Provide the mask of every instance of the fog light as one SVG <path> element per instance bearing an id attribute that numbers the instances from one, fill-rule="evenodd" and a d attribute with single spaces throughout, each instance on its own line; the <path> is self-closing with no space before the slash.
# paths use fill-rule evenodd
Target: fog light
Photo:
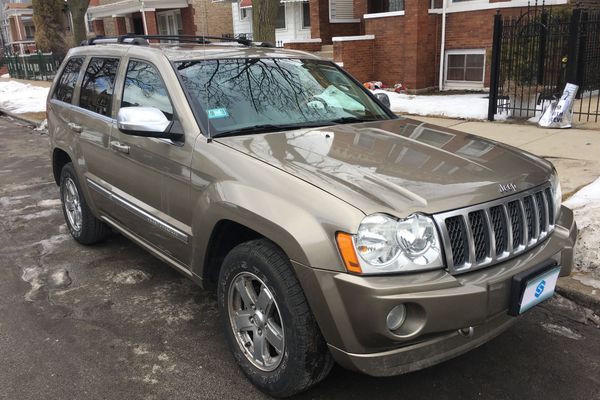
<path id="1" fill-rule="evenodd" d="M 391 310 L 387 316 L 386 321 L 387 326 L 389 330 L 394 331 L 400 328 L 404 322 L 406 318 L 406 307 L 402 304 L 395 307 Z"/>

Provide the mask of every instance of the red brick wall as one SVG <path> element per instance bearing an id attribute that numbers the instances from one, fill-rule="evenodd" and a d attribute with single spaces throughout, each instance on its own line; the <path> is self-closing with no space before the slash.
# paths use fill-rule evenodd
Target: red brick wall
<path id="1" fill-rule="evenodd" d="M 116 34 L 119 35 L 124 35 L 127 33 L 126 22 L 124 17 L 115 17 L 115 24 Z"/>
<path id="2" fill-rule="evenodd" d="M 191 5 L 186 8 L 181 8 L 181 14 L 184 34 L 189 35 L 196 35 L 197 28 L 195 22 L 194 18 L 195 10 Z"/>
<path id="3" fill-rule="evenodd" d="M 103 20 L 93 20 L 92 23 L 92 28 L 95 35 L 105 35 L 105 31 L 104 24 Z"/>
<path id="4" fill-rule="evenodd" d="M 321 42 L 288 42 L 284 43 L 284 48 L 292 50 L 295 50 L 312 52 L 320 51 L 321 49 Z"/>
<path id="5" fill-rule="evenodd" d="M 374 70 L 374 79 L 379 80 L 389 85 L 402 80 L 404 68 L 404 42 L 405 20 L 403 16 L 398 16 L 394 17 L 390 17 L 365 20 L 365 34 L 371 34 L 375 35 L 373 56 Z M 346 59 L 343 64 L 346 65 Z"/>
<path id="6" fill-rule="evenodd" d="M 150 35 L 157 35 L 158 31 L 156 15 L 155 11 L 145 11 L 146 24 L 147 28 L 147 34 Z"/>
<path id="7" fill-rule="evenodd" d="M 322 44 L 331 44 L 332 42 L 331 38 L 337 36 L 352 36 L 360 34 L 360 23 L 329 23 L 329 0 L 310 0 L 311 36 L 311 38 L 322 38 Z"/>
<path id="8" fill-rule="evenodd" d="M 343 68 L 361 82 L 365 82 L 375 79 L 374 70 L 374 47 L 376 40 L 372 39 L 366 39 L 368 40 L 336 41 L 333 42 L 334 50 L 334 60 L 337 62 L 343 62 Z"/>

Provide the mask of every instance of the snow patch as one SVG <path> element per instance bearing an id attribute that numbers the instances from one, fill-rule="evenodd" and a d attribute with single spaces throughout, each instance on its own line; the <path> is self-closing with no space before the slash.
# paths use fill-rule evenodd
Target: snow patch
<path id="1" fill-rule="evenodd" d="M 133 285 L 151 279 L 151 275 L 143 271 L 135 269 L 131 269 L 124 271 L 120 272 L 112 279 L 114 283 Z"/>
<path id="2" fill-rule="evenodd" d="M 42 132 L 43 133 L 47 133 L 48 123 L 47 124 L 47 119 L 44 119 L 35 129 L 34 127 L 34 131 Z"/>
<path id="3" fill-rule="evenodd" d="M 559 325 L 548 323 L 541 323 L 542 327 L 547 331 L 551 333 L 571 339 L 575 340 L 579 340 L 583 337 L 569 328 Z"/>
<path id="4" fill-rule="evenodd" d="M 46 99 L 48 95 L 49 88 L 45 88 L 13 81 L 0 82 L 0 109 L 17 114 L 42 112 L 46 112 Z"/>
<path id="5" fill-rule="evenodd" d="M 61 204 L 61 200 L 59 199 L 50 199 L 46 200 L 42 200 L 36 204 L 40 207 L 51 207 L 60 206 Z"/>
<path id="6" fill-rule="evenodd" d="M 4 78 L 5 79 L 10 78 L 10 75 L 7 73 L 2 75 L 1 74 L 0 78 Z"/>
<path id="7" fill-rule="evenodd" d="M 22 270 L 22 280 L 30 284 L 30 290 L 25 295 L 26 301 L 33 301 L 37 299 L 42 288 L 46 286 L 51 289 L 66 289 L 72 282 L 67 270 L 63 268 L 54 271 L 50 271 L 43 267 L 37 266 L 30 266 L 32 267 L 27 267 Z"/>
<path id="8" fill-rule="evenodd" d="M 579 230 L 578 240 L 575 249 L 574 272 L 573 278 L 588 286 L 596 288 L 600 288 L 600 177 L 595 181 L 581 189 L 565 202 L 564 205 L 573 209 Z"/>
<path id="9" fill-rule="evenodd" d="M 55 209 L 51 209 L 47 210 L 44 210 L 30 214 L 24 215 L 20 215 L 19 218 L 26 220 L 33 220 L 43 218 L 45 218 L 53 215 L 60 211 L 61 210 Z"/>
<path id="10" fill-rule="evenodd" d="M 574 274 L 573 276 L 572 274 L 572 278 L 578 281 L 587 286 L 594 287 L 592 288 L 600 289 L 600 280 L 594 279 L 594 277 L 585 275 Z"/>
<path id="11" fill-rule="evenodd" d="M 58 235 L 54 235 L 47 239 L 42 240 L 38 242 L 34 243 L 34 245 L 38 244 L 42 246 L 42 256 L 50 253 L 59 245 L 63 242 L 70 238 L 71 236 L 67 234 L 60 234 Z"/>
<path id="12" fill-rule="evenodd" d="M 375 90 L 374 93 L 384 93 L 388 95 L 390 99 L 391 111 L 398 113 L 404 113 L 425 116 L 434 116 L 454 118 L 486 120 L 488 115 L 488 99 L 489 95 L 484 93 L 452 95 L 411 95 L 381 90 Z M 508 115 L 500 114 L 494 119 L 499 120 L 506 120 Z"/>

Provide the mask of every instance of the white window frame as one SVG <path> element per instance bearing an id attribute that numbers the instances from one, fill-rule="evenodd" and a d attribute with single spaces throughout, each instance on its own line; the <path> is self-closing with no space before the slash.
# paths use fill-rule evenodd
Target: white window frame
<path id="1" fill-rule="evenodd" d="M 244 8 L 240 7 L 240 3 L 239 1 L 237 2 L 238 8 L 238 12 L 239 20 L 241 21 L 245 21 L 249 19 L 249 8 L 245 7 Z M 245 12 L 246 16 L 244 17 L 242 17 L 242 12 Z"/>
<path id="2" fill-rule="evenodd" d="M 486 48 L 480 48 L 478 49 L 456 49 L 446 50 L 444 57 L 444 87 L 448 89 L 484 89 L 485 76 L 487 63 Z M 449 80 L 447 79 L 448 69 L 448 55 L 456 55 L 458 54 L 463 55 L 476 54 L 484 56 L 482 79 L 481 81 L 465 81 Z"/>
<path id="3" fill-rule="evenodd" d="M 159 20 L 160 16 L 165 16 L 166 19 L 170 15 L 172 15 L 173 19 L 178 26 L 178 22 L 177 15 L 178 15 L 182 22 L 181 29 L 183 32 L 183 22 L 182 18 L 181 11 L 178 7 L 177 9 L 168 10 L 164 11 L 156 11 L 156 17 L 157 29 L 160 33 L 160 24 Z M 178 35 L 179 33 L 177 32 L 173 35 Z"/>

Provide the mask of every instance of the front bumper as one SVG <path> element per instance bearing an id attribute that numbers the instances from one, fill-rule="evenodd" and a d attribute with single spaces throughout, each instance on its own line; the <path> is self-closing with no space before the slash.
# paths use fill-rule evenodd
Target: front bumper
<path id="1" fill-rule="evenodd" d="M 553 258 L 561 267 L 561 276 L 569 275 L 573 262 L 573 252 L 577 231 L 572 212 L 564 207 L 554 232 L 547 240 L 518 257 L 492 267 L 454 276 L 443 270 L 403 275 L 366 277 L 331 271 L 313 269 L 297 263 L 293 263 L 313 312 L 336 361 L 345 367 L 376 376 L 386 376 L 400 374 L 430 366 L 463 353 L 488 341 L 509 327 L 517 319 L 508 315 L 511 277 Z M 406 305 L 407 319 L 400 330 L 392 332 L 386 327 L 386 317 L 390 310 L 400 304 Z M 473 328 L 470 336 L 461 335 L 457 330 Z"/>

